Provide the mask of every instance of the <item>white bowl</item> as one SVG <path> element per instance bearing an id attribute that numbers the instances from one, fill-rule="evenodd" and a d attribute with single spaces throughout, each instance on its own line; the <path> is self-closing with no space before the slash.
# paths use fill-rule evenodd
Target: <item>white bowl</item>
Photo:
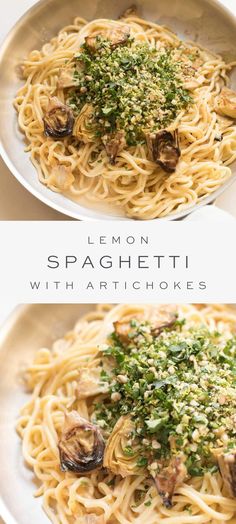
<path id="1" fill-rule="evenodd" d="M 0 53 L 0 112 L 1 116 L 0 139 L 0 152 L 5 162 L 10 170 L 23 186 L 39 199 L 56 210 L 71 217 L 84 220 L 99 220 L 125 219 L 124 214 L 115 207 L 104 203 L 98 204 L 82 202 L 78 203 L 60 194 L 53 192 L 40 183 L 35 169 L 30 161 L 29 155 L 24 152 L 24 137 L 19 131 L 17 124 L 17 116 L 12 104 L 13 99 L 21 84 L 17 76 L 16 69 L 21 60 L 33 49 L 38 49 L 65 25 L 71 23 L 77 14 L 89 20 L 100 17 L 116 18 L 127 8 L 132 4 L 131 0 L 85 0 L 42 0 L 33 7 L 19 20 L 6 39 Z M 178 33 L 180 37 L 194 40 L 221 54 L 228 61 L 236 58 L 236 19 L 230 12 L 215 0 L 172 0 L 168 2 L 164 0 L 138 0 L 136 3 L 140 14 L 148 20 L 152 20 L 169 26 Z M 222 193 L 236 179 L 236 162 L 233 167 L 233 175 L 216 191 L 196 205 L 184 211 L 170 215 L 167 219 L 178 219 L 190 213 L 202 205 L 210 203 Z"/>

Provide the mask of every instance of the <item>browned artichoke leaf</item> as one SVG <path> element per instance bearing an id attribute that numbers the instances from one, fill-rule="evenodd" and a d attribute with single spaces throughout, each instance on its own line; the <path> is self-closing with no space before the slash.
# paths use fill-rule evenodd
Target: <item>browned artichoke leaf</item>
<path id="1" fill-rule="evenodd" d="M 65 422 L 62 431 L 61 437 L 58 444 L 61 467 L 62 471 L 73 471 L 77 473 L 86 473 L 94 470 L 102 466 L 105 444 L 100 429 L 89 421 L 80 416 L 78 412 L 73 411 L 65 414 Z"/>
<path id="2" fill-rule="evenodd" d="M 117 155 L 125 148 L 126 144 L 125 134 L 123 130 L 119 130 L 121 131 L 116 131 L 115 133 L 111 133 L 103 136 L 102 141 L 105 147 L 107 155 L 109 159 L 111 164 L 114 165 L 116 160 Z"/>
<path id="3" fill-rule="evenodd" d="M 157 490 L 163 501 L 163 504 L 168 508 L 172 507 L 172 498 L 175 492 L 177 487 L 181 485 L 187 477 L 187 471 L 186 467 L 184 463 L 184 457 L 177 456 L 171 459 L 167 467 L 164 467 L 154 478 Z"/>
<path id="4" fill-rule="evenodd" d="M 222 450 L 219 449 L 214 452 L 215 457 L 216 456 L 225 487 L 228 493 L 232 497 L 236 497 L 236 449 L 231 450 L 231 451 L 226 453 Z"/>

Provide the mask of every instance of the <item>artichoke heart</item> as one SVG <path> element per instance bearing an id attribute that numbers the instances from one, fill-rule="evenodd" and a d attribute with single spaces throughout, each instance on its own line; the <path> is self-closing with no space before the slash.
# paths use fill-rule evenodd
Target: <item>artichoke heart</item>
<path id="1" fill-rule="evenodd" d="M 77 85 L 78 82 L 77 81 L 75 75 L 75 70 L 72 66 L 68 66 L 66 67 L 61 69 L 59 73 L 58 80 L 58 88 L 60 89 L 64 89 L 72 87 Z"/>
<path id="2" fill-rule="evenodd" d="M 112 27 L 111 29 L 102 31 L 96 31 L 90 36 L 85 37 L 85 45 L 89 48 L 91 52 L 96 52 L 100 47 L 100 42 L 104 39 L 109 41 L 112 49 L 114 49 L 118 46 L 125 44 L 129 38 L 130 34 L 130 29 L 128 25 L 120 24 L 116 27 Z"/>
<path id="3" fill-rule="evenodd" d="M 134 424 L 129 416 L 121 416 L 114 427 L 106 445 L 103 465 L 115 474 L 124 477 L 131 475 L 137 475 L 143 472 L 142 467 L 137 466 L 137 462 L 140 452 L 140 448 L 135 444 L 133 432 L 135 427 Z M 127 453 L 127 449 L 131 449 L 131 453 Z"/>
<path id="4" fill-rule="evenodd" d="M 82 368 L 80 372 L 78 381 L 77 398 L 81 400 L 101 394 L 107 393 L 109 390 L 109 386 L 107 382 L 102 382 L 101 375 L 103 368 L 95 363 L 92 368 L 86 367 L 88 368 Z"/>
<path id="5" fill-rule="evenodd" d="M 93 106 L 90 104 L 85 104 L 81 110 L 75 122 L 73 130 L 73 134 L 77 139 L 85 144 L 94 142 L 94 132 L 93 119 L 94 113 Z"/>
<path id="6" fill-rule="evenodd" d="M 44 132 L 45 136 L 53 138 L 63 138 L 72 134 L 73 127 L 74 123 L 74 118 L 73 113 L 70 107 L 63 103 L 56 97 L 49 98 L 47 111 L 44 116 L 43 120 L 44 124 Z"/>
<path id="7" fill-rule="evenodd" d="M 224 115 L 233 119 L 236 119 L 236 92 L 226 87 L 224 87 L 221 91 L 216 103 L 216 111 L 219 112 Z"/>
<path id="8" fill-rule="evenodd" d="M 148 321 L 150 325 L 150 333 L 156 338 L 164 329 L 173 327 L 176 321 L 177 317 L 176 311 L 176 307 L 171 305 L 172 306 L 166 307 L 161 306 L 158 308 L 150 309 L 149 314 Z M 128 343 L 131 341 L 132 335 L 136 332 L 137 328 L 136 323 L 132 328 L 131 321 L 134 320 L 140 322 L 144 319 L 141 313 L 136 313 L 135 315 L 131 314 L 120 320 L 115 322 L 114 323 L 115 332 L 120 340 L 124 343 Z"/>
<path id="9" fill-rule="evenodd" d="M 165 172 L 170 173 L 175 172 L 177 165 L 181 155 L 181 151 L 179 146 L 178 131 L 179 130 L 175 130 L 173 134 L 166 130 L 162 130 L 156 133 L 145 133 L 148 150 L 151 157 L 153 161 L 157 163 Z"/>
<path id="10" fill-rule="evenodd" d="M 99 428 L 87 420 L 81 417 L 75 410 L 65 415 L 65 423 L 62 432 L 61 438 L 58 443 L 61 467 L 62 471 L 73 471 L 77 473 L 84 473 L 92 471 L 102 466 L 105 444 Z"/>
<path id="11" fill-rule="evenodd" d="M 60 69 L 58 77 L 58 88 L 61 89 L 65 89 L 77 86 L 78 84 L 78 73 L 84 69 L 84 65 L 81 61 L 77 60 L 76 60 L 74 56 L 64 67 Z"/>

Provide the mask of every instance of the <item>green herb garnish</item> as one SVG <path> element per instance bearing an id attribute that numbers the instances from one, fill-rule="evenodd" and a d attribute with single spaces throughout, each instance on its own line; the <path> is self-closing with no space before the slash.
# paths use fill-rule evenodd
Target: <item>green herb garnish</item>
<path id="1" fill-rule="evenodd" d="M 188 90 L 184 89 L 184 82 L 181 61 L 175 58 L 176 49 L 171 47 L 162 47 L 158 49 L 147 44 L 128 38 L 125 44 L 114 49 L 109 41 L 101 37 L 97 37 L 98 44 L 93 52 L 85 43 L 81 52 L 76 55 L 77 62 L 80 66 L 75 72 L 76 82 L 78 86 L 70 96 L 69 102 L 74 111 L 80 111 L 85 104 L 93 105 L 94 115 L 91 127 L 93 127 L 95 136 L 102 137 L 118 130 L 124 130 L 126 139 L 129 146 L 145 142 L 144 132 L 154 132 L 166 126 L 175 119 L 179 112 L 192 103 L 192 98 Z"/>
<path id="2" fill-rule="evenodd" d="M 121 415 L 129 415 L 132 419 L 135 427 L 134 436 L 140 447 L 140 457 L 136 465 L 146 467 L 151 453 L 152 461 L 160 461 L 168 459 L 175 453 L 184 452 L 186 468 L 191 476 L 202 476 L 206 470 L 214 474 L 218 467 L 212 450 L 221 447 L 224 452 L 235 446 L 236 434 L 236 337 L 215 332 L 203 326 L 187 328 L 184 322 L 177 320 L 174 325 L 157 336 L 153 336 L 150 324 L 131 321 L 132 340 L 127 335 L 127 340 L 119 338 L 119 334 L 115 332 L 111 335 L 109 347 L 103 353 L 103 359 L 113 359 L 113 369 L 102 379 L 109 383 L 110 395 L 118 391 L 121 397 L 119 403 L 113 402 L 108 398 L 101 404 L 96 404 L 95 413 L 98 422 L 101 418 L 105 421 L 110 432 Z M 128 446 L 125 451 L 128 456 L 132 456 L 132 446 Z"/>

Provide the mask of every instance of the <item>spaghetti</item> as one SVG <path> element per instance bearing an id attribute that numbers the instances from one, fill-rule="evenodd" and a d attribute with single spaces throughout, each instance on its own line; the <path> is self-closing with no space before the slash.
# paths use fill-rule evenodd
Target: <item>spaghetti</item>
<path id="1" fill-rule="evenodd" d="M 217 447 L 217 451 L 227 448 L 231 458 L 235 441 L 235 430 L 229 422 L 235 414 L 235 386 L 229 371 L 235 364 L 235 312 L 224 306 L 150 306 L 120 305 L 115 307 L 101 306 L 78 321 L 74 329 L 61 340 L 55 342 L 51 350 L 44 348 L 37 352 L 34 361 L 27 371 L 27 386 L 33 394 L 23 409 L 16 428 L 23 441 L 23 456 L 40 484 L 35 496 L 43 496 L 43 507 L 49 518 L 55 524 L 112 524 L 147 523 L 180 524 L 236 522 L 236 502 L 229 490 L 229 475 L 224 476 L 223 466 L 220 473 L 215 462 L 209 463 L 208 446 Z M 194 441 L 182 443 L 188 475 L 175 485 L 171 501 L 167 502 L 160 489 L 161 478 L 154 469 L 153 461 L 162 464 L 161 448 L 166 454 L 165 427 L 173 435 L 185 439 L 185 431 L 175 424 L 174 434 L 166 418 L 161 430 L 153 426 L 155 406 L 148 413 L 151 387 L 145 390 L 142 402 L 134 395 L 130 404 L 129 384 L 133 395 L 137 385 L 131 382 L 135 367 L 135 360 L 130 361 L 133 346 L 138 364 L 134 381 L 144 384 L 140 375 L 146 356 L 149 365 L 145 385 L 155 383 L 155 391 L 163 394 L 181 370 L 182 378 L 167 395 L 167 400 L 178 413 L 181 389 L 192 387 L 192 399 L 180 404 L 193 411 L 186 424 L 191 428 L 193 416 L 198 424 L 198 439 L 194 428 Z M 149 374 L 163 371 L 163 352 L 172 350 L 172 364 L 168 363 L 167 386 Z M 137 434 L 127 429 L 127 418 L 133 411 Z M 144 414 L 152 431 L 140 437 L 139 428 L 143 431 L 146 423 L 139 424 Z M 90 440 L 93 435 L 92 427 L 96 427 L 96 439 L 92 442 L 97 456 L 89 455 Z M 104 470 L 98 450 L 104 454 L 101 434 L 105 441 Z M 201 384 L 201 400 L 196 401 L 198 378 Z M 159 419 L 163 408 L 163 397 L 159 396 Z M 130 370 L 124 381 L 124 365 L 130 365 Z M 150 357 L 155 348 L 158 365 Z M 72 423 L 79 429 L 77 434 L 67 425 Z M 86 471 L 80 474 L 73 469 L 76 465 Z M 175 457 L 181 458 L 181 451 L 175 448 Z M 221 364 L 215 376 L 215 367 L 217 360 Z M 202 397 L 212 394 L 210 403 Z M 207 421 L 202 419 L 207 405 Z M 81 460 L 81 449 L 88 457 Z M 212 419 L 211 431 L 205 429 Z M 116 370 L 114 375 L 114 362 L 109 364 L 116 357 Z M 201 457 L 197 457 L 199 449 L 202 445 Z M 212 431 L 217 437 L 216 442 L 211 435 Z M 82 431 L 87 428 L 86 440 Z M 186 357 L 188 370 L 184 371 Z M 205 374 L 209 371 L 207 384 Z M 211 418 L 210 409 L 215 410 Z M 119 426 L 119 415 L 123 421 Z M 151 460 L 143 460 L 151 455 Z M 130 411 L 125 414 L 127 405 Z"/>
<path id="2" fill-rule="evenodd" d="M 191 43 L 181 41 L 176 35 L 166 28 L 140 18 L 134 12 L 128 12 L 118 21 L 104 19 L 88 22 L 77 17 L 73 24 L 64 28 L 39 51 L 33 50 L 23 64 L 24 85 L 19 91 L 14 101 L 20 128 L 25 135 L 32 162 L 37 170 L 40 181 L 53 191 L 61 192 L 70 198 L 78 200 L 85 196 L 89 202 L 102 202 L 119 207 L 129 217 L 139 219 L 152 219 L 169 215 L 192 206 L 217 189 L 231 176 L 230 166 L 236 157 L 235 103 L 232 111 L 224 105 L 225 94 L 231 108 L 233 92 L 224 87 L 229 83 L 228 75 L 234 64 L 226 64 L 220 56 Z M 56 133 L 52 124 L 62 127 Z"/>

